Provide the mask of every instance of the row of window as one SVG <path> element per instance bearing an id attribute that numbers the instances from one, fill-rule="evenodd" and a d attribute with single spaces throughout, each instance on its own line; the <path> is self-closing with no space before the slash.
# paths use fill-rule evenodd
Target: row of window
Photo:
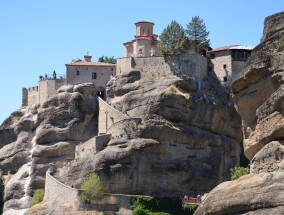
<path id="1" fill-rule="evenodd" d="M 92 75 L 92 79 L 97 79 L 97 73 L 93 72 Z M 78 71 L 77 70 L 76 75 L 80 75 L 80 71 Z M 102 74 L 103 76 L 103 73 Z"/>
<path id="2" fill-rule="evenodd" d="M 244 61 L 246 61 L 251 54 L 251 50 L 232 50 L 232 51 L 231 55 L 233 60 Z M 214 59 L 215 57 L 215 53 L 211 53 L 210 56 L 211 59 Z"/>

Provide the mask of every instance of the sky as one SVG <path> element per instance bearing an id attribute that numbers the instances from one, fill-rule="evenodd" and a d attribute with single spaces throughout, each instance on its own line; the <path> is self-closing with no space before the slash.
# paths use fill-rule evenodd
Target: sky
<path id="1" fill-rule="evenodd" d="M 262 37 L 264 18 L 278 12 L 284 11 L 284 0 L 240 0 L 236 1 L 222 0 L 205 0 L 201 1 L 185 0 L 168 1 L 164 0 L 142 0 L 138 1 L 122 0 L 110 0 L 106 1 L 90 0 L 79 1 L 73 0 L 1 0 L 0 5 L 0 75 L 0 124 L 13 112 L 21 107 L 22 97 L 22 88 L 36 86 L 40 75 L 51 74 L 54 70 L 59 74 L 65 74 L 66 69 L 65 64 L 76 58 L 82 58 L 87 52 L 93 56 L 93 61 L 97 61 L 100 56 L 104 55 L 117 57 L 123 57 L 123 42 L 134 39 L 135 29 L 135 22 L 143 20 L 154 22 L 154 33 L 160 35 L 165 27 L 174 19 L 185 28 L 193 16 L 198 16 L 203 19 L 208 31 L 210 31 L 209 38 L 213 48 L 234 44 L 256 46 Z"/>

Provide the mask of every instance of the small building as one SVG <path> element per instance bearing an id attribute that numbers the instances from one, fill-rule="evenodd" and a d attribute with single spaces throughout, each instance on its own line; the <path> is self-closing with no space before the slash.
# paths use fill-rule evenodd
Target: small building
<path id="1" fill-rule="evenodd" d="M 245 66 L 249 56 L 251 55 L 251 52 L 254 47 L 248 46 L 234 45 L 230 45 L 212 49 L 212 50 L 207 52 L 207 56 L 209 60 L 208 65 L 208 72 L 215 72 L 216 75 L 220 81 L 222 83 L 225 85 L 230 86 L 233 80 L 235 79 Z"/>
<path id="2" fill-rule="evenodd" d="M 71 63 L 66 64 L 66 72 L 67 84 L 72 84 L 72 85 L 90 82 L 94 83 L 95 86 L 98 91 L 98 95 L 103 99 L 105 99 L 106 94 L 105 92 L 106 86 L 109 81 L 116 73 L 116 64 L 107 63 L 99 62 L 93 62 L 91 61 L 92 57 L 91 55 L 84 55 L 84 60 L 78 59 L 72 60 Z"/>
<path id="3" fill-rule="evenodd" d="M 135 39 L 132 40 L 128 42 L 123 43 L 124 47 L 124 57 L 142 57 L 159 56 L 159 54 L 157 49 L 157 45 L 159 41 L 158 40 L 157 41 L 158 35 L 154 34 L 153 31 L 154 24 L 153 22 L 145 21 L 140 21 L 136 23 L 135 22 L 136 28 L 136 32 Z"/>

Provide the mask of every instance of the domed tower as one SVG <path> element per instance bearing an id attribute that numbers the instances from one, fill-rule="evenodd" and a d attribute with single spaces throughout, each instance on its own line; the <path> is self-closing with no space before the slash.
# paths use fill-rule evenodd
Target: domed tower
<path id="1" fill-rule="evenodd" d="M 123 44 L 125 48 L 124 49 L 124 57 L 147 57 L 160 55 L 157 52 L 157 45 L 159 41 L 157 39 L 158 35 L 154 34 L 153 33 L 154 22 L 144 21 L 140 21 L 135 23 L 136 28 L 136 32 L 135 39 L 131 41 L 127 42 Z"/>
<path id="2" fill-rule="evenodd" d="M 152 22 L 144 21 L 140 21 L 136 23 L 135 22 L 136 28 L 136 36 L 151 36 L 153 33 L 153 29 L 154 23 Z"/>

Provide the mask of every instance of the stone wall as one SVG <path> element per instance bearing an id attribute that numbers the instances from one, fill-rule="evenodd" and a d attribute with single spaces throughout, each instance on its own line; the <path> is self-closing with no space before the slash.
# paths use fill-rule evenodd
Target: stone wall
<path id="1" fill-rule="evenodd" d="M 119 121 L 113 124 L 107 131 L 107 133 L 112 135 L 112 139 L 120 139 L 125 136 L 130 135 L 133 133 L 134 133 L 139 129 L 139 125 L 141 122 L 141 118 L 128 118 Z"/>
<path id="2" fill-rule="evenodd" d="M 114 76 L 116 73 L 116 66 L 115 64 L 112 66 L 67 66 L 67 73 L 66 71 L 67 79 L 67 83 L 73 85 L 90 82 L 94 83 L 95 87 L 99 87 L 104 89 L 103 90 L 99 89 L 97 91 L 101 91 L 105 90 L 106 85 L 113 75 Z M 96 73 L 96 79 L 93 79 L 93 73 Z M 78 71 L 79 73 L 76 72 Z"/>
<path id="3" fill-rule="evenodd" d="M 70 187 L 62 183 L 49 174 L 47 170 L 45 184 L 45 188 L 44 201 L 53 206 L 57 205 L 58 206 L 69 205 L 74 207 L 76 202 L 78 205 L 78 197 L 80 190 Z"/>
<path id="4" fill-rule="evenodd" d="M 81 204 L 79 201 L 79 197 L 81 190 L 74 188 L 68 186 L 62 183 L 48 173 L 48 172 L 46 173 L 45 188 L 44 201 L 48 207 L 52 211 L 56 211 L 64 209 L 64 207 L 69 209 L 67 211 L 78 211 L 93 210 L 93 212 L 99 211 L 102 212 L 107 211 L 120 212 L 122 211 L 123 214 L 131 214 L 129 199 L 129 195 L 113 194 L 104 194 L 100 200 L 97 200 L 95 204 Z"/>
<path id="5" fill-rule="evenodd" d="M 122 74 L 123 72 L 127 73 L 132 70 L 137 70 L 141 71 L 141 75 L 148 78 L 154 78 L 163 76 L 166 77 L 171 74 L 184 77 L 185 76 L 191 76 L 195 77 L 200 80 L 207 75 L 207 58 L 202 56 L 198 54 L 185 54 L 187 55 L 182 55 L 167 57 L 158 57 L 136 58 L 125 58 L 117 59 L 117 74 Z"/>
<path id="6" fill-rule="evenodd" d="M 222 51 L 211 53 L 215 55 L 215 57 L 210 59 L 209 67 L 210 67 L 212 71 L 214 71 L 220 82 L 225 84 L 225 82 L 231 83 L 232 67 L 232 61 L 231 54 L 231 50 L 224 50 L 226 51 Z M 224 81 L 225 76 L 227 79 L 227 81 Z"/>
<path id="7" fill-rule="evenodd" d="M 106 133 L 109 128 L 116 122 L 121 120 L 124 119 L 128 118 L 128 116 L 115 109 L 115 108 L 109 105 L 104 101 L 100 98 L 99 99 L 99 126 L 98 124 L 99 129 L 99 133 Z"/>
<path id="8" fill-rule="evenodd" d="M 44 80 L 39 82 L 39 101 L 38 103 L 42 104 L 55 94 L 56 92 L 61 86 L 66 85 L 66 79 L 51 79 L 49 80 Z"/>
<path id="9" fill-rule="evenodd" d="M 110 133 L 106 135 L 96 136 L 81 144 L 77 146 L 76 145 L 75 155 L 75 159 L 79 159 L 93 155 L 101 150 L 106 146 L 109 141 L 111 137 Z"/>
<path id="10" fill-rule="evenodd" d="M 39 89 L 38 86 L 34 86 L 34 87 L 27 88 L 23 88 L 22 93 L 22 106 L 29 106 L 35 104 L 39 103 L 38 102 L 39 95 L 38 93 Z"/>
<path id="11" fill-rule="evenodd" d="M 28 106 L 28 89 L 26 88 L 22 88 L 22 107 Z"/>
<path id="12" fill-rule="evenodd" d="M 232 83 L 237 77 L 244 68 L 247 62 L 248 61 L 238 61 L 234 60 L 233 62 L 232 60 L 232 72 L 230 81 L 232 81 L 229 83 Z"/>

